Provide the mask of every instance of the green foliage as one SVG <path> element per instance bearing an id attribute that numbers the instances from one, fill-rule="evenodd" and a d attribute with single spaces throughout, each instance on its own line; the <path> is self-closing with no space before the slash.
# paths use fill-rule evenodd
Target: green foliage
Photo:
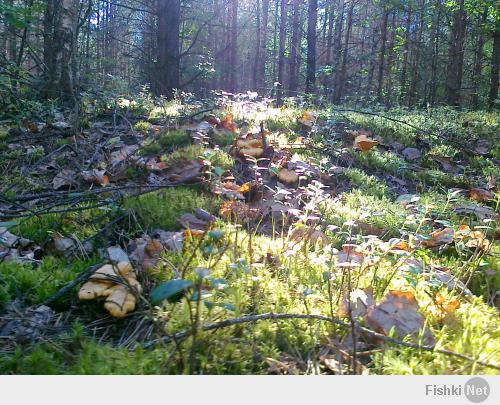
<path id="1" fill-rule="evenodd" d="M 212 196 L 208 197 L 198 190 L 185 187 L 176 187 L 145 194 L 138 197 L 132 197 L 125 200 L 125 208 L 130 210 L 135 214 L 140 226 L 147 230 L 160 229 L 170 230 L 179 228 L 177 218 L 184 213 L 192 213 L 197 208 L 201 208 L 213 212 L 217 203 Z"/>

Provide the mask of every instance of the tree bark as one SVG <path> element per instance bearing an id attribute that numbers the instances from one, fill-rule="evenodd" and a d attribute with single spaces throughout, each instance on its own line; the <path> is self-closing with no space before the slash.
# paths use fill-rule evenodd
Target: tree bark
<path id="1" fill-rule="evenodd" d="M 499 85 L 500 63 L 500 29 L 496 29 L 493 35 L 493 50 L 491 60 L 491 67 L 490 86 L 488 100 L 488 104 L 490 108 L 494 107 L 498 97 Z"/>
<path id="2" fill-rule="evenodd" d="M 336 104 L 340 103 L 342 97 L 344 92 L 346 78 L 348 54 L 349 50 L 349 45 L 352 28 L 352 21 L 354 9 L 355 1 L 351 0 L 348 11 L 347 15 L 346 24 L 346 32 L 344 40 L 344 44 L 342 54 L 342 58 L 340 70 L 340 73 L 337 78 L 336 88 L 337 88 L 335 95 L 334 103 Z"/>
<path id="3" fill-rule="evenodd" d="M 170 99 L 174 97 L 175 89 L 179 89 L 180 81 L 180 56 L 179 41 L 180 19 L 180 0 L 158 0 L 157 15 L 157 32 L 158 50 L 157 73 L 158 78 L 155 85 L 157 95 L 163 95 Z"/>
<path id="4" fill-rule="evenodd" d="M 298 73 L 299 69 L 298 58 L 298 52 L 300 45 L 301 27 L 299 23 L 300 21 L 300 0 L 293 0 L 292 34 L 290 56 L 289 71 L 290 69 L 290 78 L 288 91 L 288 95 L 291 97 L 296 96 L 297 91 L 298 87 Z"/>
<path id="5" fill-rule="evenodd" d="M 381 29 L 381 42 L 379 54 L 378 68 L 377 85 L 377 101 L 380 102 L 382 101 L 384 69 L 385 57 L 386 50 L 387 30 L 389 11 L 386 5 L 384 3 L 384 10 L 382 18 Z"/>
<path id="6" fill-rule="evenodd" d="M 281 18 L 279 30 L 279 47 L 278 62 L 277 93 L 277 103 L 280 107 L 283 103 L 283 90 L 284 78 L 285 56 L 286 30 L 287 18 L 286 11 L 286 0 L 280 0 L 280 18 Z"/>
<path id="7" fill-rule="evenodd" d="M 458 106 L 460 103 L 460 92 L 462 84 L 462 80 L 464 56 L 464 46 L 466 31 L 466 16 L 464 0 L 459 0 L 458 9 L 455 11 L 453 24 L 450 41 L 448 65 L 446 82 L 447 98 L 447 102 L 449 105 Z"/>
<path id="8" fill-rule="evenodd" d="M 307 41 L 307 63 L 306 86 L 306 93 L 315 93 L 316 71 L 316 28 L 317 20 L 318 4 L 317 0 L 308 0 L 308 18 Z"/>

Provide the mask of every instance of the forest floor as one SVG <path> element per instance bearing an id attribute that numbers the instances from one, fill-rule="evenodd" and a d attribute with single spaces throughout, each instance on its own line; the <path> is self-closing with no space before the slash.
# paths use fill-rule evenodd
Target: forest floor
<path id="1" fill-rule="evenodd" d="M 222 98 L 206 102 L 185 100 L 155 104 L 145 95 L 83 105 L 78 120 L 57 109 L 40 110 L 34 118 L 1 123 L 0 140 L 0 371 L 6 374 L 495 374 L 500 371 L 500 265 L 498 180 L 500 176 L 499 112 L 463 112 L 442 108 L 418 111 L 395 109 L 381 113 L 329 107 L 304 107 L 290 104 L 280 108 L 244 95 L 232 100 Z"/>

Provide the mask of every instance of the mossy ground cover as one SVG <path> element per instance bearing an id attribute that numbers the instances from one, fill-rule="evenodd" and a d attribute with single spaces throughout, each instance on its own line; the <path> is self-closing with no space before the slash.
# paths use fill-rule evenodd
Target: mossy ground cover
<path id="1" fill-rule="evenodd" d="M 278 108 L 247 102 L 229 104 L 213 113 L 221 119 L 230 111 L 237 126 L 250 128 L 264 122 L 272 144 L 329 173 L 329 184 L 324 188 L 305 182 L 298 215 L 284 218 L 248 217 L 244 222 L 230 215 L 211 224 L 212 233 L 185 236 L 180 251 L 163 251 L 157 264 L 139 276 L 143 286 L 142 297 L 135 311 L 122 320 L 111 319 L 99 303 L 80 302 L 76 297 L 78 285 L 49 305 L 65 322 L 59 333 L 39 336 L 27 342 L 3 341 L 0 356 L 0 368 L 4 374 L 26 374 L 307 374 L 336 373 L 326 365 L 324 358 L 336 358 L 345 373 L 396 374 L 495 374 L 500 361 L 498 302 L 500 274 L 498 231 L 494 217 L 479 217 L 472 211 L 458 211 L 454 208 L 475 204 L 498 214 L 499 197 L 478 203 L 455 189 L 482 187 L 498 178 L 498 113 L 460 112 L 444 109 L 421 111 L 396 110 L 374 115 L 328 108 L 313 112 L 317 121 L 310 130 L 299 122 L 305 110 L 294 105 Z M 79 241 L 91 240 L 93 250 L 89 253 L 59 254 L 47 248 L 39 259 L 21 264 L 11 261 L 0 262 L 0 304 L 7 317 L 9 302 L 19 300 L 24 308 L 43 303 L 90 266 L 101 261 L 98 249 L 118 244 L 125 249 L 131 240 L 154 230 L 182 231 L 177 219 L 200 208 L 217 216 L 225 196 L 214 195 L 210 187 L 204 183 L 163 188 L 115 199 L 112 205 L 87 209 L 92 203 L 79 203 L 82 210 L 15 218 L 18 224 L 9 226 L 10 232 L 47 247 L 55 234 Z M 370 288 L 377 303 L 391 290 L 412 292 L 425 319 L 424 329 L 432 334 L 435 347 L 463 354 L 470 359 L 382 342 L 358 334 L 354 364 L 350 318 L 343 317 L 346 326 L 312 319 L 265 320 L 204 331 L 202 325 L 250 315 L 272 313 L 339 316 L 339 309 L 352 290 Z M 157 156 L 170 167 L 181 161 L 205 160 L 209 182 L 233 176 L 241 183 L 255 167 L 235 158 L 229 133 L 220 130 L 206 145 L 195 144 L 188 132 L 177 129 L 149 135 L 150 121 L 165 119 L 177 120 L 184 109 L 179 103 L 153 107 L 147 102 L 122 107 L 137 110 L 135 129 L 148 139 L 139 151 L 141 157 Z M 484 250 L 457 239 L 432 249 L 413 242 L 443 226 L 458 231 L 464 224 L 483 233 L 490 244 Z M 151 289 L 180 276 L 194 285 L 179 301 L 150 304 Z M 338 255 L 345 244 L 363 246 L 365 259 L 361 267 L 338 268 Z M 366 153 L 353 149 L 351 132 L 362 129 L 380 137 L 380 145 Z M 310 227 L 309 216 L 322 218 L 318 230 L 328 239 L 325 243 L 307 238 L 294 239 L 292 230 Z M 454 276 L 470 294 L 459 288 L 448 288 L 425 270 L 439 268 Z M 391 147 L 395 142 L 421 150 L 423 157 L 411 162 Z M 491 145 L 485 154 L 472 154 L 461 148 L 483 139 Z M 407 241 L 410 251 L 392 253 L 383 247 L 393 239 Z M 452 174 L 428 155 L 450 158 L 461 168 Z M 136 162 L 124 171 L 129 181 L 145 177 Z M 425 335 L 400 337 L 393 330 L 387 334 L 404 341 L 425 344 Z M 444 302 L 459 302 L 458 307 L 448 312 L 435 303 L 438 296 Z M 407 272 L 400 270 L 411 259 L 425 263 L 424 270 L 409 265 Z M 0 162 L 5 169 L 12 168 L 14 159 L 8 153 Z M 416 197 L 407 205 L 397 199 L 403 194 Z M 173 342 L 172 335 L 189 330 L 187 337 Z M 16 178 L 6 190 L 24 187 Z M 362 317 L 356 320 L 360 326 L 368 326 Z M 7 135 L 0 137 L 0 143 L 9 141 Z M 281 192 L 294 192 L 294 185 Z M 276 183 L 266 185 L 276 191 Z"/>

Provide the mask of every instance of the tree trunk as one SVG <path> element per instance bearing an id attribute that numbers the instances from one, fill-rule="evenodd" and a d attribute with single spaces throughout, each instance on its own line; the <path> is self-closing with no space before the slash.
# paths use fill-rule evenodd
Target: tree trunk
<path id="1" fill-rule="evenodd" d="M 230 36 L 231 40 L 230 44 L 230 62 L 229 60 L 230 68 L 229 91 L 234 94 L 237 90 L 237 83 L 236 79 L 237 67 L 237 49 L 238 43 L 237 38 L 238 34 L 237 29 L 238 7 L 238 0 L 232 0 L 231 17 L 231 27 Z"/>
<path id="2" fill-rule="evenodd" d="M 407 16 L 405 24 L 405 41 L 403 51 L 403 58 L 401 70 L 400 91 L 400 102 L 402 102 L 406 99 L 407 93 L 407 72 L 408 64 L 409 50 L 411 34 L 410 28 L 411 24 L 412 11 L 411 4 L 409 3 L 408 8 Z"/>
<path id="3" fill-rule="evenodd" d="M 381 42 L 379 54 L 378 68 L 377 85 L 377 101 L 380 102 L 382 101 L 384 68 L 386 48 L 387 33 L 387 29 L 389 12 L 388 8 L 384 4 L 384 10 L 382 18 L 381 29 Z"/>
<path id="4" fill-rule="evenodd" d="M 180 18 L 180 0 L 158 0 L 157 17 L 157 30 L 158 52 L 157 71 L 156 94 L 165 96 L 170 99 L 173 98 L 176 89 L 179 89 L 180 83 L 180 57 L 179 40 Z"/>
<path id="5" fill-rule="evenodd" d="M 307 41 L 307 63 L 306 86 L 306 93 L 314 93 L 315 89 L 316 73 L 316 35 L 317 13 L 318 4 L 317 0 L 308 0 L 308 18 Z"/>
<path id="6" fill-rule="evenodd" d="M 417 98 L 418 87 L 419 81 L 419 73 L 420 59 L 422 43 L 423 30 L 424 24 L 424 0 L 420 6 L 421 6 L 418 23 L 418 30 L 417 37 L 415 43 L 415 49 L 413 62 L 412 69 L 412 77 L 408 97 L 408 105 L 412 106 Z"/>
<path id="7" fill-rule="evenodd" d="M 298 52 L 300 44 L 301 29 L 299 16 L 300 12 L 300 0 L 293 0 L 293 7 L 292 30 L 292 34 L 290 56 L 290 61 L 289 65 L 290 73 L 290 77 L 288 93 L 289 96 L 292 97 L 297 95 L 298 82 Z"/>
<path id="8" fill-rule="evenodd" d="M 344 44 L 342 54 L 342 58 L 340 72 L 338 76 L 336 86 L 337 90 L 335 94 L 335 98 L 334 103 L 336 104 L 340 103 L 342 97 L 344 92 L 346 78 L 347 68 L 347 64 L 349 48 L 349 44 L 352 27 L 352 20 L 355 2 L 351 0 L 347 15 L 346 24 L 346 32 L 344 40 Z"/>
<path id="9" fill-rule="evenodd" d="M 254 61 L 254 67 L 252 73 L 252 87 L 254 91 L 258 91 L 258 81 L 259 67 L 261 63 L 261 52 L 262 50 L 260 40 L 261 42 L 261 9 L 260 0 L 257 0 L 256 7 L 256 41 Z"/>
<path id="10" fill-rule="evenodd" d="M 335 25 L 334 32 L 334 39 L 333 62 L 333 68 L 334 78 L 333 83 L 334 83 L 333 87 L 332 102 L 336 103 L 340 98 L 339 92 L 338 83 L 340 83 L 341 66 L 342 46 L 342 34 L 344 15 L 344 0 L 338 0 L 337 7 L 338 11 L 337 12 Z"/>
<path id="11" fill-rule="evenodd" d="M 258 88 L 262 93 L 265 92 L 266 82 L 265 77 L 266 73 L 267 53 L 267 30 L 268 26 L 269 6 L 269 0 L 262 0 L 262 16 L 261 33 L 262 37 L 260 42 L 261 46 L 260 63 L 257 70 L 258 72 Z"/>
<path id="12" fill-rule="evenodd" d="M 472 108 L 477 109 L 479 106 L 479 93 L 481 81 L 481 75 L 483 64 L 483 59 L 484 47 L 485 39 L 483 29 L 484 31 L 484 25 L 487 19 L 487 13 L 488 9 L 486 7 L 478 21 L 477 32 L 477 39 L 475 48 L 473 69 L 472 74 L 472 81 L 474 89 L 474 92 L 471 99 Z"/>
<path id="13" fill-rule="evenodd" d="M 498 29 L 494 31 L 493 40 L 493 49 L 491 61 L 491 68 L 490 87 L 488 101 L 489 108 L 493 108 L 498 97 L 499 84 L 500 62 L 500 30 Z"/>
<path id="14" fill-rule="evenodd" d="M 465 11 L 464 0 L 459 0 L 458 8 L 454 15 L 454 19 L 449 50 L 449 55 L 447 77 L 446 83 L 447 97 L 447 103 L 451 105 L 458 106 L 460 103 L 460 92 L 462 84 L 462 77 L 464 57 L 464 46 L 466 30 L 466 15 Z"/>
<path id="15" fill-rule="evenodd" d="M 286 0 L 280 0 L 280 18 L 281 18 L 279 30 L 279 48 L 278 61 L 277 94 L 277 103 L 280 107 L 283 103 L 283 88 L 284 78 L 285 56 L 286 30 L 286 25 L 287 21 L 286 14 Z"/>
<path id="16" fill-rule="evenodd" d="M 439 44 L 440 30 L 442 10 L 441 7 L 441 0 L 438 0 L 436 4 L 437 11 L 436 14 L 436 18 L 433 24 L 433 32 L 431 36 L 432 40 L 431 41 L 433 47 L 433 51 L 431 61 L 431 81 L 429 95 L 429 101 L 430 105 L 434 106 L 436 101 L 437 85 L 438 87 L 437 80 L 438 59 L 439 55 Z"/>

